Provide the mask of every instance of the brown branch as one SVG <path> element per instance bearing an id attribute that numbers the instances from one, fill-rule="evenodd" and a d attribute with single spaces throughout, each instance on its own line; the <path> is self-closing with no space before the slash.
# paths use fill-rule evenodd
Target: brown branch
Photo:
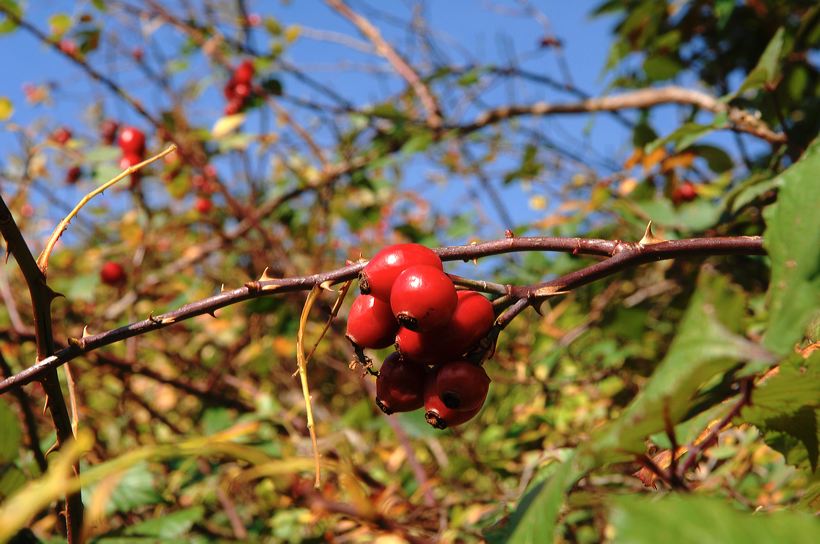
<path id="1" fill-rule="evenodd" d="M 642 89 L 613 96 L 591 98 L 575 102 L 554 104 L 543 102 L 526 105 L 515 105 L 502 107 L 485 111 L 472 123 L 454 128 L 463 133 L 469 133 L 494 123 L 516 117 L 587 113 L 602 111 L 612 111 L 647 108 L 664 104 L 676 104 L 691 105 L 715 113 L 726 113 L 734 130 L 747 133 L 774 144 L 786 143 L 786 135 L 774 131 L 754 115 L 744 110 L 730 106 L 707 94 L 696 90 L 673 86 L 667 87 Z"/>
<path id="2" fill-rule="evenodd" d="M 57 296 L 47 285 L 45 276 L 35 260 L 4 200 L 0 196 L 0 232 L 6 240 L 8 252 L 14 256 L 28 286 L 34 315 L 38 364 L 51 356 L 55 351 L 50 310 L 53 299 Z M 54 366 L 36 376 L 41 382 L 47 395 L 49 409 L 56 432 L 58 447 L 63 445 L 74 438 L 71 422 L 65 402 L 56 369 Z M 83 526 L 83 505 L 80 490 L 66 497 L 66 523 L 68 542 L 80 542 Z M 73 465 L 75 474 L 79 476 L 79 461 Z"/>
<path id="3" fill-rule="evenodd" d="M 472 245 L 440 248 L 436 250 L 444 261 L 466 260 L 504 253 L 524 251 L 554 251 L 594 255 L 614 255 L 608 259 L 548 282 L 531 286 L 510 287 L 510 291 L 518 300 L 498 318 L 497 323 L 508 322 L 529 305 L 540 301 L 560 291 L 562 292 L 613 274 L 628 267 L 659 260 L 700 255 L 719 255 L 732 254 L 763 255 L 764 251 L 761 237 L 745 237 L 732 237 L 676 240 L 647 245 L 638 243 L 582 238 L 512 238 Z M 56 368 L 81 355 L 122 340 L 147 333 L 199 315 L 210 314 L 221 308 L 255 298 L 289 292 L 310 290 L 316 285 L 332 285 L 355 278 L 366 263 L 358 263 L 331 271 L 303 276 L 249 282 L 243 287 L 187 304 L 173 311 L 101 333 L 71 340 L 68 347 L 9 378 L 0 383 L 0 394 L 39 378 L 47 370 Z"/>
<path id="4" fill-rule="evenodd" d="M 420 100 L 427 113 L 427 123 L 430 128 L 437 129 L 442 125 L 442 118 L 440 106 L 429 88 L 415 71 L 380 34 L 379 30 L 375 27 L 364 17 L 354 12 L 341 0 L 326 0 L 326 3 L 354 24 L 360 32 L 368 38 L 374 45 L 378 53 L 382 55 L 393 67 L 400 76 L 406 80 Z"/>

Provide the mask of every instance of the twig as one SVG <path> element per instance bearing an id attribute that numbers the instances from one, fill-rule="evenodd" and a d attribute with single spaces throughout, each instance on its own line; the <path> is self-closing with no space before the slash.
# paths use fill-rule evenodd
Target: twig
<path id="1" fill-rule="evenodd" d="M 748 133 L 774 144 L 786 143 L 786 137 L 783 133 L 775 132 L 760 119 L 746 111 L 725 104 L 714 97 L 699 91 L 675 86 L 668 87 L 643 89 L 607 97 L 590 98 L 576 102 L 554 104 L 543 102 L 526 105 L 515 105 L 502 107 L 485 111 L 472 123 L 455 127 L 460 133 L 469 133 L 496 122 L 522 116 L 537 116 L 561 114 L 571 114 L 646 108 L 671 103 L 690 105 L 715 113 L 726 113 L 735 130 Z"/>
<path id="2" fill-rule="evenodd" d="M 462 260 L 520 251 L 558 251 L 576 254 L 614 255 L 607 260 L 591 265 L 548 282 L 530 286 L 511 286 L 512 293 L 518 300 L 499 316 L 496 325 L 505 325 L 529 305 L 545 299 L 559 291 L 566 291 L 616 273 L 626 268 L 659 260 L 698 256 L 735 254 L 744 255 L 765 255 L 761 237 L 741 236 L 667 241 L 648 245 L 631 242 L 576 238 L 534 238 L 518 237 L 471 245 L 439 248 L 435 250 L 445 261 Z M 9 378 L 0 382 L 0 394 L 39 378 L 49 369 L 56 368 L 83 354 L 128 338 L 141 335 L 199 315 L 210 314 L 221 308 L 258 297 L 297 291 L 305 291 L 322 284 L 331 285 L 354 279 L 366 263 L 358 263 L 330 271 L 303 276 L 250 282 L 245 286 L 187 304 L 173 311 L 80 339 L 72 339 L 68 347 Z"/>
<path id="3" fill-rule="evenodd" d="M 101 193 L 126 177 L 135 173 L 144 167 L 164 157 L 177 149 L 176 145 L 172 144 L 162 152 L 139 163 L 129 167 L 113 178 L 85 195 L 64 219 L 57 225 L 46 244 L 45 248 L 37 259 L 37 264 L 46 275 L 48 266 L 48 260 L 53 249 L 63 232 L 67 229 L 70 222 L 89 201 L 95 196 Z"/>
<path id="4" fill-rule="evenodd" d="M 36 346 L 38 362 L 51 358 L 55 350 L 50 310 L 53 299 L 57 296 L 47 284 L 45 276 L 37 264 L 15 221 L 4 200 L 0 196 L 0 230 L 7 243 L 8 251 L 13 254 L 28 286 L 34 317 Z M 55 367 L 42 372 L 38 376 L 48 397 L 48 405 L 56 433 L 59 448 L 74 438 L 71 423 Z M 82 539 L 83 516 L 83 505 L 80 491 L 69 494 L 66 498 L 66 522 L 67 538 L 70 543 L 78 542 Z M 75 474 L 79 476 L 79 460 L 73 466 Z"/>
<path id="5" fill-rule="evenodd" d="M 427 123 L 430 128 L 437 129 L 442 125 L 442 117 L 441 110 L 437 101 L 429 88 L 415 71 L 395 50 L 381 35 L 377 28 L 372 25 L 366 18 L 354 12 L 342 0 L 325 0 L 329 5 L 354 24 L 362 34 L 366 36 L 373 43 L 377 50 L 393 67 L 400 76 L 406 80 L 420 100 L 427 113 Z"/>

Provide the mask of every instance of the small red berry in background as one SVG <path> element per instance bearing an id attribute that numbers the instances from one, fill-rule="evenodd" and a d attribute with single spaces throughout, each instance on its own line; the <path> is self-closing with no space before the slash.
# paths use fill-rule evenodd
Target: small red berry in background
<path id="1" fill-rule="evenodd" d="M 54 142 L 60 145 L 64 145 L 71 139 L 72 135 L 71 130 L 66 127 L 60 127 L 52 133 L 51 138 Z"/>
<path id="2" fill-rule="evenodd" d="M 233 78 L 237 83 L 243 83 L 247 85 L 250 85 L 255 74 L 255 69 L 252 62 L 249 60 L 245 60 L 236 67 L 234 71 Z"/>
<path id="3" fill-rule="evenodd" d="M 691 181 L 686 181 L 674 188 L 672 195 L 672 199 L 675 204 L 692 201 L 696 199 L 698 195 L 695 185 Z"/>
<path id="4" fill-rule="evenodd" d="M 249 13 L 246 18 L 246 24 L 251 27 L 256 27 L 262 24 L 262 17 L 257 13 Z"/>
<path id="5" fill-rule="evenodd" d="M 383 249 L 374 256 L 364 268 L 360 274 L 359 279 L 360 289 L 363 294 L 370 294 L 386 302 L 390 300 L 391 289 L 396 278 L 408 267 L 414 265 L 428 265 L 443 270 L 443 265 L 437 254 L 430 249 L 420 244 L 410 243 L 406 244 L 396 244 Z"/>
<path id="6" fill-rule="evenodd" d="M 198 197 L 195 202 L 194 206 L 197 212 L 202 215 L 205 215 L 212 211 L 213 207 L 213 203 L 209 198 L 203 197 Z"/>
<path id="7" fill-rule="evenodd" d="M 144 56 L 144 50 L 140 47 L 136 47 L 132 49 L 131 54 L 132 58 L 137 62 L 141 62 L 143 60 Z"/>
<path id="8" fill-rule="evenodd" d="M 71 39 L 61 39 L 58 45 L 60 50 L 64 53 L 70 56 L 76 56 L 78 52 L 78 48 L 76 42 Z"/>
<path id="9" fill-rule="evenodd" d="M 446 363 L 436 369 L 435 374 L 428 379 L 425 388 L 425 416 L 428 423 L 437 428 L 442 429 L 462 424 L 478 413 L 482 407 L 489 389 L 490 379 L 482 367 L 463 360 Z"/>
<path id="10" fill-rule="evenodd" d="M 113 145 L 117 138 L 117 134 L 119 127 L 118 123 L 116 121 L 109 119 L 101 121 L 100 128 L 100 137 L 102 142 L 107 145 Z"/>
<path id="11" fill-rule="evenodd" d="M 80 166 L 74 165 L 67 171 L 65 180 L 67 184 L 75 184 L 79 179 L 81 177 L 82 171 Z"/>
<path id="12" fill-rule="evenodd" d="M 428 265 L 416 265 L 408 268 L 399 274 L 392 287 L 390 295 L 390 304 L 396 318 L 402 326 L 414 331 L 425 332 L 446 326 L 452 317 L 458 302 L 458 298 L 452 280 L 439 268 Z"/>
<path id="13" fill-rule="evenodd" d="M 121 264 L 113 261 L 106 261 L 103 265 L 100 271 L 100 278 L 103 283 L 110 286 L 120 286 L 124 284 L 126 280 L 126 275 L 125 270 Z"/>
<path id="14" fill-rule="evenodd" d="M 395 351 L 385 359 L 380 369 L 376 382 L 376 404 L 386 414 L 397 412 L 413 411 L 424 406 L 424 397 L 425 383 L 427 376 L 427 369 L 423 366 L 403 360 Z"/>
<path id="15" fill-rule="evenodd" d="M 346 336 L 356 345 L 364 348 L 381 349 L 393 345 L 399 326 L 394 318 L 389 304 L 369 295 L 360 295 L 354 301 L 348 316 Z"/>
<path id="16" fill-rule="evenodd" d="M 123 128 L 119 135 L 118 144 L 124 154 L 144 155 L 145 150 L 145 145 L 146 141 L 144 133 L 137 128 L 128 126 Z"/>

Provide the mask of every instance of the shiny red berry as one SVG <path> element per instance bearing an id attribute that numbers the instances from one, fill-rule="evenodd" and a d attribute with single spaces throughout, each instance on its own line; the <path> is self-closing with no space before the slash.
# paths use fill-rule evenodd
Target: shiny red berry
<path id="1" fill-rule="evenodd" d="M 120 169 L 124 170 L 141 162 L 144 160 L 143 155 L 141 154 L 130 152 L 125 152 L 120 161 Z"/>
<path id="2" fill-rule="evenodd" d="M 428 265 L 443 270 L 441 261 L 437 254 L 430 249 L 420 244 L 410 243 L 406 244 L 396 244 L 383 249 L 376 254 L 363 269 L 359 278 L 361 293 L 370 294 L 386 302 L 390 300 L 390 294 L 392 286 L 398 275 L 411 265 Z"/>
<path id="3" fill-rule="evenodd" d="M 450 321 L 444 329 L 421 333 L 401 328 L 396 337 L 396 345 L 403 357 L 428 364 L 434 364 L 455 359 L 470 351 L 488 332 L 495 319 L 493 307 L 489 300 L 476 291 L 457 291 L 458 303 Z"/>
<path id="4" fill-rule="evenodd" d="M 449 322 L 457 306 L 458 300 L 455 288 L 451 280 L 441 269 L 427 265 L 416 265 L 408 268 L 399 274 L 392 286 L 390 297 L 390 304 L 394 314 L 402 326 L 413 331 L 426 332 L 446 326 Z"/>
<path id="5" fill-rule="evenodd" d="M 347 337 L 358 346 L 366 348 L 379 349 L 391 346 L 394 342 L 398 325 L 388 304 L 369 295 L 360 295 L 354 301 L 348 316 L 347 331 Z"/>
<path id="6" fill-rule="evenodd" d="M 402 359 L 398 353 L 394 352 L 385 359 L 380 369 L 376 382 L 376 405 L 387 414 L 410 411 L 420 408 L 425 404 L 424 397 L 425 383 L 427 375 L 426 367 Z"/>
<path id="7" fill-rule="evenodd" d="M 427 382 L 425 386 L 425 398 L 426 420 L 433 426 L 441 429 L 461 424 L 474 416 L 481 409 L 488 393 L 490 380 L 483 368 L 465 360 L 448 362 L 436 369 L 435 373 Z"/>
<path id="8" fill-rule="evenodd" d="M 129 153 L 139 155 L 144 154 L 146 141 L 144 133 L 140 130 L 134 127 L 129 126 L 122 129 L 119 135 L 118 143 L 124 154 L 128 154 Z"/>
<path id="9" fill-rule="evenodd" d="M 113 261 L 108 261 L 101 266 L 100 275 L 101 281 L 107 285 L 114 286 L 119 286 L 125 283 L 126 279 L 126 275 L 125 270 L 121 264 Z"/>
<path id="10" fill-rule="evenodd" d="M 246 83 L 241 83 L 237 82 L 234 89 L 235 96 L 240 98 L 245 99 L 249 97 L 251 93 L 251 86 Z"/>
<path id="11" fill-rule="evenodd" d="M 107 145 L 112 145 L 116 140 L 119 127 L 118 123 L 116 121 L 109 119 L 105 119 L 100 125 L 100 137 L 103 143 Z"/>
<path id="12" fill-rule="evenodd" d="M 249 60 L 245 60 L 237 66 L 234 71 L 233 78 L 238 83 L 250 84 L 254 76 L 255 72 L 253 63 Z"/>
<path id="13" fill-rule="evenodd" d="M 244 99 L 236 97 L 228 101 L 225 107 L 224 111 L 225 115 L 234 115 L 241 112 L 241 111 L 244 106 Z"/>

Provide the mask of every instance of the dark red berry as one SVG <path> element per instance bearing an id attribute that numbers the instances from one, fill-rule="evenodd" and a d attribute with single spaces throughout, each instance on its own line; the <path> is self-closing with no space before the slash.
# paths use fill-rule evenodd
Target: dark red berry
<path id="1" fill-rule="evenodd" d="M 698 195 L 697 190 L 694 184 L 688 181 L 685 181 L 674 189 L 672 195 L 672 199 L 674 203 L 678 204 L 695 200 Z"/>
<path id="2" fill-rule="evenodd" d="M 101 266 L 100 275 L 101 281 L 107 285 L 114 286 L 119 286 L 125 283 L 126 277 L 125 270 L 121 264 L 113 261 L 108 261 Z"/>
<path id="3" fill-rule="evenodd" d="M 427 422 L 437 428 L 444 428 L 458 425 L 472 418 L 482 407 L 489 389 L 490 380 L 483 368 L 465 360 L 448 362 L 436 369 L 435 374 L 430 377 L 425 386 L 425 405 Z"/>
<path id="4" fill-rule="evenodd" d="M 146 141 L 144 133 L 140 130 L 134 127 L 123 127 L 119 135 L 118 143 L 124 154 L 128 154 L 143 155 L 145 150 L 145 143 Z"/>
<path id="5" fill-rule="evenodd" d="M 117 122 L 109 119 L 107 119 L 101 122 L 100 129 L 100 137 L 103 143 L 107 145 L 113 145 L 116 139 L 119 126 Z"/>
<path id="6" fill-rule="evenodd" d="M 241 112 L 241 111 L 244 106 L 244 99 L 236 97 L 230 100 L 226 105 L 224 111 L 225 115 L 233 115 Z"/>
<path id="7" fill-rule="evenodd" d="M 413 243 L 393 245 L 383 249 L 374 256 L 361 272 L 359 277 L 361 293 L 370 294 L 386 302 L 390 300 L 390 294 L 392 286 L 398 275 L 411 265 L 428 265 L 443 270 L 441 261 L 437 254 L 427 247 Z"/>
<path id="8" fill-rule="evenodd" d="M 223 93 L 226 99 L 230 101 L 237 97 L 235 90 L 236 86 L 236 82 L 234 78 L 231 78 L 226 84 L 223 89 Z"/>
<path id="9" fill-rule="evenodd" d="M 441 269 L 427 265 L 416 265 L 408 268 L 399 274 L 392 286 L 390 297 L 390 304 L 393 312 L 400 324 L 406 328 L 415 331 L 426 332 L 446 326 L 449 322 L 457 306 L 458 300 L 455 288 L 451 280 Z"/>
<path id="10" fill-rule="evenodd" d="M 131 152 L 125 152 L 120 161 L 120 168 L 123 170 L 140 163 L 144 160 L 143 155 Z"/>
<path id="11" fill-rule="evenodd" d="M 424 397 L 425 383 L 427 375 L 427 369 L 423 366 L 402 359 L 398 353 L 394 352 L 385 359 L 380 369 L 376 382 L 376 405 L 387 414 L 410 411 L 420 408 L 425 404 Z"/>
<path id="12" fill-rule="evenodd" d="M 250 84 L 255 74 L 254 64 L 249 60 L 245 60 L 237 66 L 234 71 L 233 78 L 238 83 Z"/>
<path id="13" fill-rule="evenodd" d="M 65 127 L 61 127 L 52 132 L 51 139 L 55 142 L 60 145 L 64 145 L 71 139 L 72 135 L 71 130 Z"/>
<path id="14" fill-rule="evenodd" d="M 58 46 L 61 51 L 66 54 L 73 57 L 77 55 L 78 51 L 78 47 L 75 41 L 71 39 L 65 39 L 59 40 Z"/>
<path id="15" fill-rule="evenodd" d="M 251 86 L 246 83 L 237 83 L 234 88 L 235 96 L 240 98 L 245 99 L 249 97 L 251 93 Z"/>
<path id="16" fill-rule="evenodd" d="M 391 346 L 394 342 L 398 325 L 388 304 L 369 295 L 360 295 L 354 301 L 348 317 L 347 330 L 347 337 L 358 346 L 366 348 L 379 349 Z"/>
<path id="17" fill-rule="evenodd" d="M 76 165 L 69 168 L 66 174 L 66 183 L 70 184 L 74 184 L 78 181 L 81 176 L 82 172 L 81 167 Z"/>

